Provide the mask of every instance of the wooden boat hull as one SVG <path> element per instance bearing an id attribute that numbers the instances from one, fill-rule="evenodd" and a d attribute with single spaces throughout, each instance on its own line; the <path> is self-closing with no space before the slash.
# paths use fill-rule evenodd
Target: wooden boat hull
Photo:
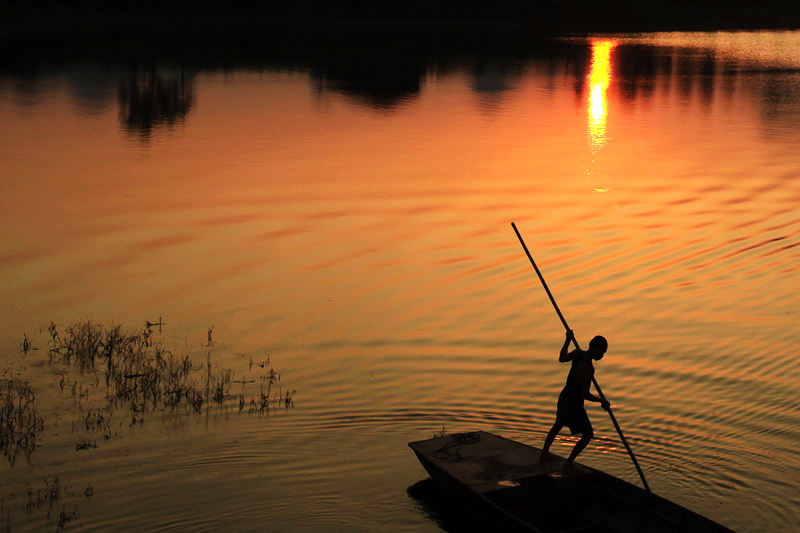
<path id="1" fill-rule="evenodd" d="M 408 443 L 423 466 L 440 489 L 482 520 L 493 530 L 538 532 L 545 533 L 584 531 L 631 533 L 666 532 L 725 532 L 730 530 L 698 514 L 634 485 L 594 469 L 576 463 L 575 472 L 562 474 L 564 458 L 557 457 L 539 464 L 540 449 L 485 432 L 473 432 Z"/>

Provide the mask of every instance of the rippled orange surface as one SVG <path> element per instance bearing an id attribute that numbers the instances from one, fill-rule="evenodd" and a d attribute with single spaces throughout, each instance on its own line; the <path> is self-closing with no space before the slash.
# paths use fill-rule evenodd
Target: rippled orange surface
<path id="1" fill-rule="evenodd" d="M 270 522 L 277 530 L 368 531 L 389 519 L 397 531 L 436 531 L 436 524 L 409 502 L 405 488 L 425 475 L 403 444 L 441 430 L 487 429 L 537 445 L 550 425 L 566 369 L 556 361 L 564 332 L 509 225 L 515 220 L 581 343 L 602 332 L 612 345 L 596 373 L 655 491 L 740 531 L 785 530 L 800 510 L 795 484 L 798 477 L 797 329 L 800 174 L 798 143 L 800 40 L 793 34 L 658 34 L 573 41 L 573 54 L 518 59 L 465 60 L 445 69 L 428 64 L 419 75 L 417 90 L 379 99 L 301 67 L 294 70 L 244 68 L 227 72 L 199 69 L 182 78 L 170 68 L 159 73 L 184 97 L 189 112 L 146 129 L 125 124 L 116 81 L 104 81 L 108 98 L 85 98 L 89 81 L 66 71 L 43 76 L 34 95 L 21 93 L 8 76 L 0 86 L 1 280 L 3 363 L 15 372 L 33 373 L 35 353 L 21 360 L 17 349 L 25 331 L 44 349 L 46 325 L 87 319 L 132 326 L 164 316 L 168 341 L 202 359 L 205 331 L 214 324 L 215 358 L 237 369 L 266 354 L 297 393 L 295 408 L 265 421 L 215 413 L 211 423 L 159 421 L 77 457 L 67 427 L 55 428 L 29 465 L 1 466 L 18 492 L 27 480 L 57 474 L 95 486 L 97 496 L 79 510 L 86 529 L 179 527 L 253 529 Z M 633 482 L 638 478 L 603 411 L 589 408 L 598 436 L 581 459 Z M 563 435 L 557 443 L 565 451 L 575 440 Z"/>

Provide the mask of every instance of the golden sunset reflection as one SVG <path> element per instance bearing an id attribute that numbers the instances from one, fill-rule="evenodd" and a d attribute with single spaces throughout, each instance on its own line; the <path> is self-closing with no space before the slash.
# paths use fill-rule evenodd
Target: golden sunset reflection
<path id="1" fill-rule="evenodd" d="M 589 97 L 587 109 L 587 118 L 590 144 L 593 152 L 602 148 L 607 142 L 607 120 L 608 114 L 607 91 L 612 79 L 611 56 L 613 49 L 618 45 L 614 40 L 592 41 L 592 53 L 590 71 L 588 78 Z"/>

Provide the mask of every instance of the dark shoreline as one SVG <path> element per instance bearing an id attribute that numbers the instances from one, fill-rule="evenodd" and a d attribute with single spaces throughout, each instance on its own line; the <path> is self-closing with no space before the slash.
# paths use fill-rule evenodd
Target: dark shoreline
<path id="1" fill-rule="evenodd" d="M 356 34 L 381 38 L 412 36 L 439 39 L 481 37 L 501 38 L 512 36 L 516 38 L 595 33 L 662 31 L 792 30 L 800 28 L 800 2 L 785 0 L 766 0 L 756 3 L 739 0 L 649 1 L 614 0 L 601 3 L 578 0 L 551 1 L 547 0 L 441 0 L 437 2 L 417 0 L 310 0 L 249 2 L 245 0 L 232 0 L 224 5 L 207 0 L 198 0 L 191 4 L 176 0 L 158 3 L 140 2 L 116 9 L 90 0 L 59 3 L 57 8 L 34 0 L 33 4 L 8 8 L 0 23 L 0 40 L 7 41 L 121 32 L 133 34 L 200 34 L 227 33 L 268 34 L 277 40 L 313 38 L 312 34 Z"/>

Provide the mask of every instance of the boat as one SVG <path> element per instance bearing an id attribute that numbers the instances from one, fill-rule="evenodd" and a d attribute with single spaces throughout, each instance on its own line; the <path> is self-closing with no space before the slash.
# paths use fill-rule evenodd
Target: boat
<path id="1" fill-rule="evenodd" d="M 546 533 L 589 532 L 649 533 L 654 532 L 693 533 L 723 533 L 731 530 L 697 513 L 626 481 L 576 462 L 567 472 L 563 472 L 564 458 L 554 454 L 548 454 L 548 460 L 540 462 L 541 449 L 483 431 L 478 431 L 437 437 L 408 443 L 424 468 L 441 491 L 485 523 L 487 531 L 513 531 Z"/>

